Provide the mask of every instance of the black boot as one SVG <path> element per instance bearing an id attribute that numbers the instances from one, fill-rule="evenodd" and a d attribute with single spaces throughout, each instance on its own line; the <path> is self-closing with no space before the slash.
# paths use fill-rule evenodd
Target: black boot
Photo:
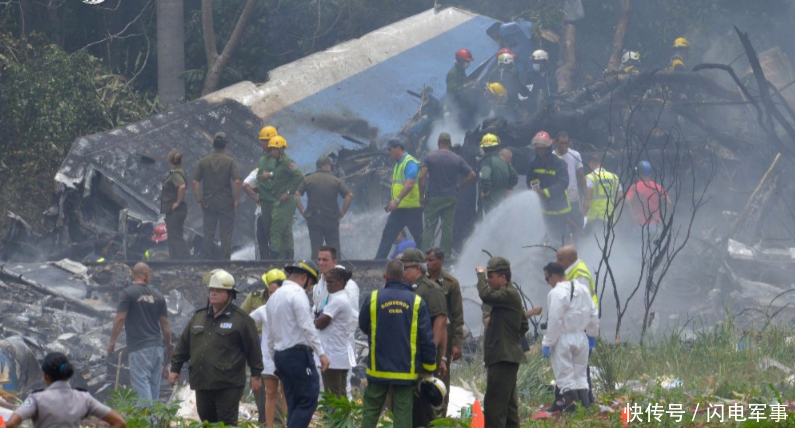
<path id="1" fill-rule="evenodd" d="M 585 408 L 589 408 L 592 403 L 592 402 L 589 395 L 590 395 L 590 390 L 588 389 L 582 389 L 577 391 L 581 402 L 583 407 Z"/>

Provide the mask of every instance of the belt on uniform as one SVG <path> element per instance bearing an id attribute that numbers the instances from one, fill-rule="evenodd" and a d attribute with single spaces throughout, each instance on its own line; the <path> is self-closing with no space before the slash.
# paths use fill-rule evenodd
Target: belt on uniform
<path id="1" fill-rule="evenodd" d="M 304 351 L 313 352 L 313 349 L 309 346 L 300 344 L 280 351 L 276 351 L 276 352 L 297 351 Z"/>

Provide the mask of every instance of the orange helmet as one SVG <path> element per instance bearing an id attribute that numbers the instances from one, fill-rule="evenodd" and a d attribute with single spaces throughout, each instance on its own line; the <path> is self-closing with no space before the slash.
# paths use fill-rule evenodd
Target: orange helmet
<path id="1" fill-rule="evenodd" d="M 151 238 L 152 242 L 158 243 L 166 241 L 168 238 L 167 232 L 167 228 L 165 224 L 160 224 L 155 227 L 154 232 Z"/>
<path id="2" fill-rule="evenodd" d="M 552 139 L 548 133 L 544 131 L 539 131 L 533 138 L 531 142 L 531 146 L 535 148 L 541 147 L 542 148 L 546 147 L 550 147 L 552 143 Z"/>

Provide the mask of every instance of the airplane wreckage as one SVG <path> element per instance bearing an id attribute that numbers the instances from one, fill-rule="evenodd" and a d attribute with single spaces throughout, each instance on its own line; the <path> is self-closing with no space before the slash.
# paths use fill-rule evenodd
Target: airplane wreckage
<path id="1" fill-rule="evenodd" d="M 110 357 L 104 351 L 115 308 L 114 295 L 130 281 L 130 266 L 140 258 L 158 221 L 161 182 L 168 168 L 167 152 L 181 149 L 188 172 L 210 148 L 212 136 L 222 130 L 230 140 L 229 150 L 245 172 L 254 169 L 261 152 L 256 136 L 264 124 L 276 124 L 289 143 L 289 154 L 305 172 L 313 171 L 316 158 L 326 153 L 335 160 L 336 170 L 358 195 L 353 209 L 359 212 L 379 211 L 388 201 L 392 166 L 382 146 L 389 137 L 401 137 L 414 155 L 434 148 L 437 134 L 454 127 L 457 112 L 450 110 L 443 80 L 451 64 L 451 52 L 465 45 L 481 62 L 469 75 L 473 87 L 484 87 L 488 73 L 496 64 L 496 50 L 505 46 L 527 59 L 533 47 L 530 22 L 503 23 L 452 7 L 427 11 L 271 71 L 267 83 L 242 82 L 133 124 L 107 132 L 77 138 L 58 172 L 52 206 L 42 215 L 49 232 L 38 235 L 28 222 L 8 210 L 12 223 L 0 250 L 0 290 L 15 296 L 14 301 L 1 300 L 0 354 L 8 366 L 0 367 L 0 382 L 6 391 L 29 392 L 39 381 L 36 359 L 48 351 L 65 351 L 76 361 L 81 374 L 77 380 L 99 395 L 125 379 L 123 348 Z M 457 151 L 474 166 L 477 162 L 480 138 L 487 132 L 496 133 L 514 152 L 514 167 L 521 173 L 531 158 L 530 139 L 537 131 L 567 131 L 581 152 L 606 152 L 605 165 L 635 164 L 641 152 L 657 165 L 664 165 L 672 146 L 670 127 L 687 140 L 688 164 L 682 167 L 698 171 L 708 161 L 722 174 L 709 190 L 713 205 L 722 206 L 713 222 L 697 231 L 701 275 L 706 275 L 702 296 L 719 287 L 724 297 L 714 304 L 717 312 L 750 298 L 762 308 L 755 313 L 748 312 L 749 322 L 770 319 L 795 302 L 790 279 L 795 271 L 795 236 L 770 219 L 776 217 L 792 226 L 794 201 L 789 171 L 795 158 L 795 113 L 790 106 L 795 100 L 795 75 L 786 56 L 776 48 L 757 54 L 746 35 L 737 31 L 751 67 L 739 77 L 730 66 L 704 63 L 684 72 L 649 70 L 634 75 L 613 73 L 548 99 L 536 110 L 513 119 L 486 116 L 454 137 Z M 277 262 L 191 260 L 152 263 L 158 286 L 167 298 L 174 332 L 182 331 L 191 311 L 206 304 L 201 275 L 221 265 L 236 276 L 244 293 L 257 287 L 261 273 Z M 460 194 L 456 222 L 456 239 L 462 243 L 478 223 L 475 187 Z M 75 262 L 91 251 L 95 237 L 103 232 L 114 236 L 116 263 L 88 266 Z M 254 236 L 254 205 L 242 199 L 236 218 L 234 246 L 250 245 Z M 353 260 L 357 281 L 364 291 L 380 286 L 381 262 Z M 188 195 L 189 215 L 185 226 L 191 242 L 201 239 L 201 215 L 194 199 Z M 727 123 L 725 115 L 698 106 L 707 103 L 737 105 L 736 123 Z M 686 103 L 666 98 L 672 87 L 691 94 Z M 738 205 L 734 188 L 751 189 Z M 630 151 L 636 159 L 620 161 Z M 744 176 L 742 186 L 732 180 Z M 783 241 L 770 236 L 789 236 Z"/>

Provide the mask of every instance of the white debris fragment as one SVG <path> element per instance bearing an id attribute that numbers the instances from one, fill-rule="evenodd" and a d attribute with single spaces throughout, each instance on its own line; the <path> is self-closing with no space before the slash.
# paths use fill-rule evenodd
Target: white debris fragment
<path id="1" fill-rule="evenodd" d="M 447 410 L 447 417 L 459 417 L 460 413 L 462 409 L 471 407 L 474 403 L 476 398 L 472 392 L 460 387 L 451 386 L 449 393 L 449 402 Z"/>

